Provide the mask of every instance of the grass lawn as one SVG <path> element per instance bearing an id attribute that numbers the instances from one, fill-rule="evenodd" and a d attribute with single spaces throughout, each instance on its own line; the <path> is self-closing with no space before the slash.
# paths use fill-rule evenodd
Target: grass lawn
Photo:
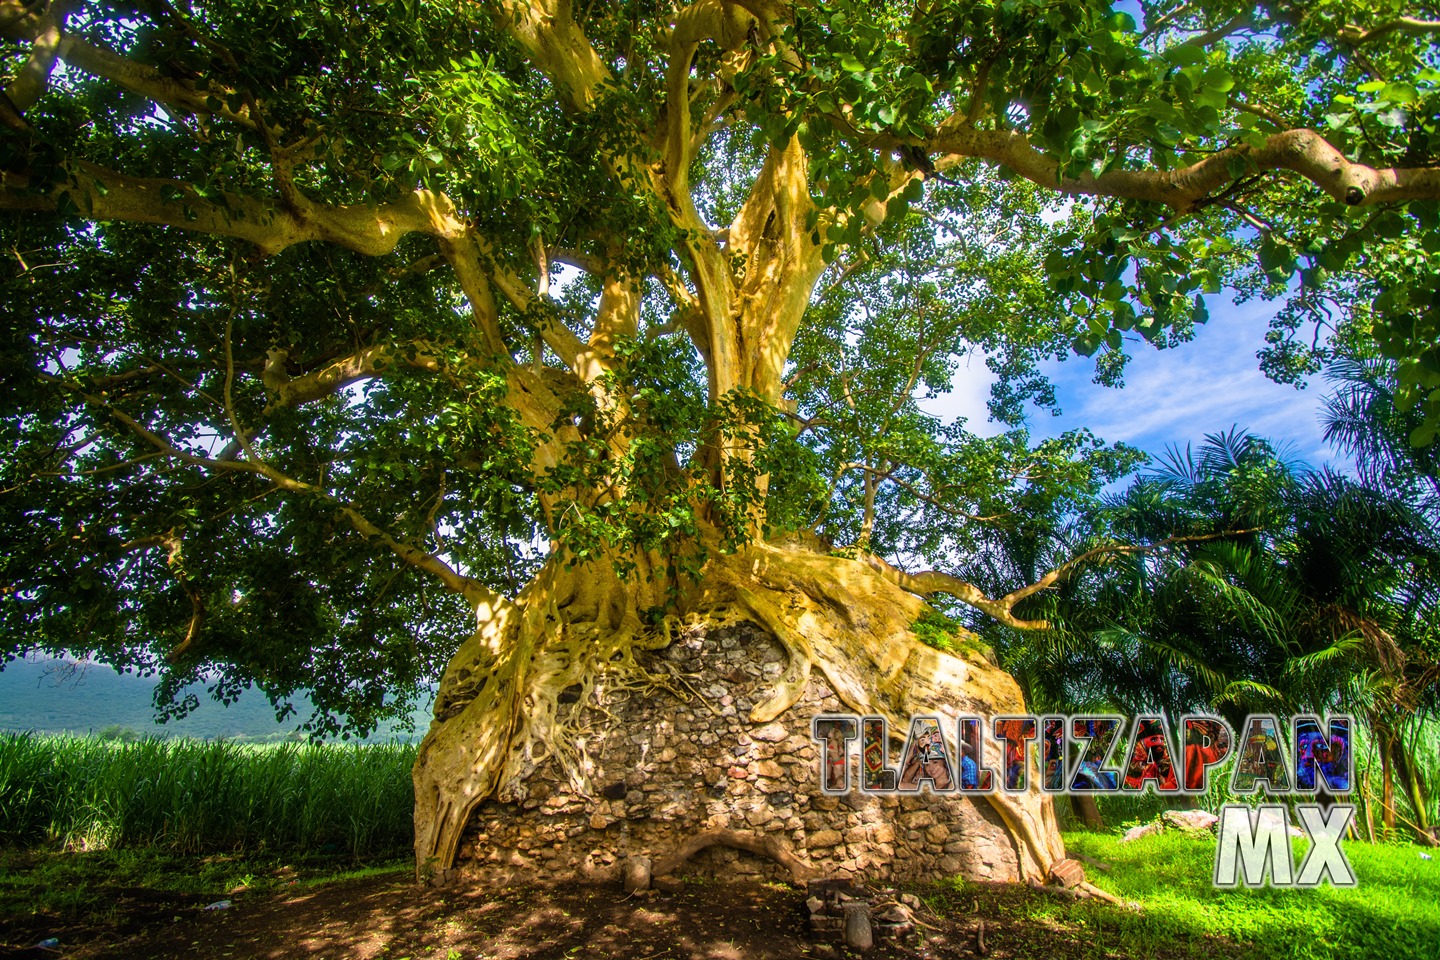
<path id="1" fill-rule="evenodd" d="M 1117 835 L 1066 833 L 1067 850 L 1111 864 L 1110 873 L 1086 866 L 1093 884 L 1143 908 L 1135 913 L 1093 903 L 1031 903 L 1023 907 L 1034 920 L 1083 924 L 1098 958 L 1110 950 L 1141 956 L 1199 957 L 1230 956 L 1283 960 L 1350 960 L 1354 958 L 1437 960 L 1440 950 L 1440 851 L 1427 851 L 1436 859 L 1422 860 L 1422 848 L 1408 844 L 1344 843 L 1344 848 L 1357 875 L 1358 887 L 1340 890 L 1326 884 L 1314 890 L 1216 890 L 1212 885 L 1215 838 L 1193 838 L 1174 832 L 1155 834 L 1122 845 Z M 1297 865 L 1308 842 L 1294 840 Z"/>

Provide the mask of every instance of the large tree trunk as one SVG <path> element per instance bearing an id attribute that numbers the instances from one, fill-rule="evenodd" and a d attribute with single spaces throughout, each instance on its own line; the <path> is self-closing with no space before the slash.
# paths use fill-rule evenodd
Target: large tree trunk
<path id="1" fill-rule="evenodd" d="M 670 645 L 681 628 L 702 632 L 706 624 L 752 623 L 784 648 L 784 659 L 760 678 L 748 716 L 711 703 L 722 742 L 726 721 L 751 752 L 750 767 L 731 766 L 729 776 L 750 779 L 771 790 L 769 805 L 833 811 L 835 798 L 822 795 L 808 742 L 810 714 L 819 706 L 888 717 L 892 739 L 904 736 L 909 716 L 1023 713 L 1021 693 L 1011 677 L 988 662 L 977 644 L 974 658 L 961 659 L 921 645 L 910 631 L 924 604 L 864 563 L 797 545 L 755 544 L 733 555 L 713 554 L 698 581 L 685 585 L 662 618 L 663 590 L 647 579 L 645 564 L 628 582 L 595 565 L 548 564 L 512 609 L 487 618 L 456 655 L 443 678 L 432 723 L 414 767 L 417 872 L 423 877 L 453 877 L 463 834 L 477 807 L 489 800 L 519 814 L 563 802 L 550 794 L 558 784 L 567 811 L 576 811 L 563 843 L 584 845 L 613 821 L 613 770 L 602 778 L 590 749 L 607 735 L 596 724 L 636 722 L 633 713 L 621 717 L 612 695 L 619 689 L 645 702 L 651 728 L 662 729 L 666 705 L 707 698 L 657 652 Z M 1064 853 L 1050 797 L 1033 791 L 984 797 L 862 798 L 875 809 L 853 813 L 844 841 L 837 831 L 798 828 L 792 814 L 784 834 L 768 810 L 748 810 L 748 825 L 768 822 L 769 835 L 730 845 L 752 850 L 780 846 L 817 873 L 844 857 L 847 867 L 872 863 L 885 875 L 914 875 L 885 862 L 913 843 L 936 845 L 935 872 L 966 872 L 966 840 L 950 837 L 952 824 L 991 825 L 1009 848 L 995 878 L 1041 878 Z M 671 835 L 628 833 L 628 852 L 664 861 L 683 845 L 681 833 L 747 823 L 715 807 L 731 801 L 722 769 L 721 796 L 711 793 L 705 822 L 677 822 Z M 656 749 L 646 768 L 699 760 Z M 549 879 L 565 879 L 566 867 L 555 857 Z M 757 762 L 753 748 L 768 741 L 774 748 Z M 674 843 L 671 849 L 646 849 L 646 844 Z"/>

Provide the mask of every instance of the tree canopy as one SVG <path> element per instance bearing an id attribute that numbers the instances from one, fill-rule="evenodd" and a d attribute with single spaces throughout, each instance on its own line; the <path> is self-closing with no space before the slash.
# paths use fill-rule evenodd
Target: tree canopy
<path id="1" fill-rule="evenodd" d="M 440 669 L 476 614 L 509 608 L 546 559 L 612 562 L 677 588 L 711 552 L 763 535 L 803 529 L 865 556 L 920 594 L 947 593 L 1021 629 L 1014 607 L 1074 569 L 1054 557 L 1018 580 L 983 588 L 946 572 L 1092 495 L 1138 459 L 1083 432 L 1035 445 L 1020 427 L 1027 403 L 1054 404 L 1040 361 L 1072 352 L 1095 357 L 1098 380 L 1120 383 L 1127 350 L 1178 345 L 1206 318 L 1204 296 L 1226 287 L 1282 301 L 1261 361 L 1274 378 L 1299 381 L 1330 359 L 1334 335 L 1371 341 L 1394 366 L 1394 402 L 1422 446 L 1440 427 L 1440 287 L 1428 259 L 1440 246 L 1439 14 L 1394 3 L 1105 3 L 698 0 L 286 3 L 258 0 L 0 3 L 0 198 L 3 274 L 0 614 L 7 656 L 33 647 L 95 653 L 122 666 L 164 670 L 168 689 L 207 676 L 221 698 L 256 682 L 277 700 L 312 689 L 318 728 L 370 725 Z M 919 401 L 948 387 L 963 356 L 978 346 L 1000 377 L 991 411 L 1013 431 L 987 439 L 927 415 Z M 1075 554 L 1106 545 L 1080 536 Z"/>

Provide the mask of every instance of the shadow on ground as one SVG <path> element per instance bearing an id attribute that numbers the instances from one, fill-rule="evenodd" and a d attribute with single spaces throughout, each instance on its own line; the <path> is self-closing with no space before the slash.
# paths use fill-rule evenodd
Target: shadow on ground
<path id="1" fill-rule="evenodd" d="M 812 941 L 805 932 L 803 891 L 779 885 L 691 883 L 681 892 L 628 897 L 613 887 L 471 889 L 422 887 L 394 874 L 328 883 L 280 893 L 237 895 L 229 909 L 207 911 L 191 897 L 159 902 L 119 900 L 105 922 L 49 930 L 62 941 L 58 951 L 16 946 L 35 943 L 38 931 L 0 923 L 9 957 L 223 960 L 230 958 L 369 960 L 458 960 L 553 960 L 596 956 L 621 960 L 780 960 L 842 957 L 842 950 Z M 1122 956 L 1093 942 L 1084 922 L 1064 915 L 1036 920 L 1036 907 L 1049 897 L 1021 886 L 972 884 L 963 888 L 918 888 L 927 905 L 915 937 L 878 946 L 867 958 L 939 958 L 984 956 L 996 960 Z M 1204 956 L 1234 956 L 1233 944 L 1216 940 Z"/>

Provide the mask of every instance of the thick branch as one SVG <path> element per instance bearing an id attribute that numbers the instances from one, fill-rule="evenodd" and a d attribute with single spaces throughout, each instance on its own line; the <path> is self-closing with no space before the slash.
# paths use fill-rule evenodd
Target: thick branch
<path id="1" fill-rule="evenodd" d="M 536 66 L 552 79 L 563 92 L 570 108 L 584 112 L 592 108 L 600 86 L 612 77 L 610 72 L 572 17 L 568 0 L 504 0 L 499 4 L 502 27 L 520 43 Z"/>
<path id="2" fill-rule="evenodd" d="M 780 396 L 784 365 L 815 286 L 825 267 L 820 246 L 812 242 L 814 204 L 810 196 L 808 158 L 796 137 L 782 146 L 773 146 L 750 193 L 729 228 L 729 251 L 745 256 L 748 265 L 738 291 L 739 308 L 732 317 L 710 315 L 716 365 L 722 365 L 721 330 L 732 339 L 724 347 L 732 352 L 731 369 L 740 373 L 733 385 L 750 388 L 772 402 Z"/>
<path id="3" fill-rule="evenodd" d="M 588 343 L 576 358 L 577 372 L 587 384 L 594 384 L 612 365 L 618 343 L 624 338 L 633 337 L 637 333 L 640 309 L 640 297 L 636 283 L 613 278 L 605 280 Z"/>
<path id="4" fill-rule="evenodd" d="M 500 330 L 498 309 L 480 259 L 480 243 L 466 231 L 460 232 L 448 231 L 437 237 L 442 254 L 451 267 L 471 308 L 475 326 L 487 348 L 494 354 L 509 354 Z"/>
<path id="5" fill-rule="evenodd" d="M 949 594 L 1014 629 L 1033 630 L 1051 629 L 1052 625 L 1048 620 L 1021 620 L 1013 615 L 1013 607 L 1022 600 L 1062 581 L 1086 563 L 1103 556 L 1146 554 L 1180 543 L 1203 542 L 1255 532 L 1254 528 L 1206 534 L 1169 537 L 1151 544 L 1132 545 L 1112 544 L 1091 549 L 1048 572 L 1034 582 L 997 599 L 991 599 L 977 586 L 946 573 L 933 570 L 912 575 L 871 554 L 865 558 L 869 565 L 890 581 L 915 594 L 926 597 L 939 593 Z"/>
<path id="6" fill-rule="evenodd" d="M 444 194 L 419 189 L 387 204 L 328 205 L 317 203 L 292 190 L 283 203 L 225 192 L 218 201 L 199 197 L 190 183 L 170 179 L 134 177 L 84 161 L 69 162 L 70 182 L 57 183 L 44 193 L 33 192 L 28 174 L 0 170 L 0 209 L 56 212 L 72 205 L 88 218 L 157 224 L 246 240 L 270 256 L 300 242 L 328 241 L 369 256 L 389 255 L 406 234 L 421 233 L 434 237 L 460 283 L 485 346 L 495 354 L 509 354 L 499 330 L 497 309 L 483 268 L 492 266 L 505 294 L 524 308 L 533 296 L 518 279 L 505 270 Z M 566 330 L 543 331 L 552 350 L 572 362 L 580 343 Z"/>
<path id="7" fill-rule="evenodd" d="M 180 113 L 219 116 L 251 129 L 258 129 L 247 104 L 232 110 L 227 104 L 235 92 L 214 84 L 204 93 L 197 91 L 191 83 L 166 76 L 156 68 L 129 59 L 103 46 L 69 35 L 61 34 L 57 39 L 56 53 L 62 61 L 84 72 L 113 82 L 133 93 Z M 0 0 L 0 29 L 7 38 L 39 45 L 47 35 L 49 16 L 28 12 L 29 5 L 18 0 Z"/>
<path id="8" fill-rule="evenodd" d="M 1417 34 L 1440 32 L 1440 21 L 1419 19 L 1411 17 L 1398 17 L 1367 30 L 1353 24 L 1343 27 L 1338 35 L 1341 40 L 1352 45 L 1365 44 L 1395 31 Z"/>
<path id="9" fill-rule="evenodd" d="M 696 143 L 692 130 L 691 105 L 691 64 L 701 41 L 715 41 L 725 52 L 740 49 L 746 41 L 749 17 L 741 8 L 716 0 L 697 0 L 678 11 L 670 38 L 666 83 L 664 166 L 668 182 L 676 192 L 688 191 L 688 170 Z"/>
<path id="10" fill-rule="evenodd" d="M 134 177 L 86 161 L 70 160 L 67 165 L 71 181 L 55 184 L 42 194 L 31 191 L 31 177 L 24 172 L 0 171 L 0 209 L 57 212 L 65 200 L 93 220 L 115 220 L 162 225 L 247 240 L 270 256 L 300 242 L 324 240 L 370 256 L 388 255 L 404 235 L 417 232 L 439 237 L 461 237 L 468 231 L 447 196 L 420 189 L 388 204 L 323 205 L 304 199 L 293 209 L 250 196 L 226 192 L 218 202 L 199 197 L 191 184 L 173 179 Z"/>
<path id="11" fill-rule="evenodd" d="M 1072 195 L 1091 195 L 1150 200 L 1185 212 L 1234 179 L 1230 171 L 1231 160 L 1241 159 L 1255 172 L 1290 170 L 1310 180 L 1332 197 L 1351 206 L 1421 199 L 1440 199 L 1440 167 L 1378 169 L 1351 161 L 1313 130 L 1296 129 L 1274 134 L 1259 148 L 1241 145 L 1217 152 L 1192 165 L 1172 171 L 1148 170 L 1113 170 L 1098 176 L 1087 173 L 1073 178 L 1061 177 L 1059 163 L 1033 147 L 1024 135 L 1011 131 L 978 130 L 958 124 L 944 128 L 928 146 L 949 155 L 940 163 L 952 163 L 959 158 L 974 157 L 1004 165 L 1036 183 Z"/>
<path id="12" fill-rule="evenodd" d="M 42 96 L 48 86 L 50 76 L 58 59 L 66 10 L 62 2 L 52 2 L 44 13 L 37 18 L 34 37 L 30 56 L 14 80 L 7 86 L 5 93 L 14 109 L 22 114 Z M 0 18 L 6 14 L 0 9 Z"/>

